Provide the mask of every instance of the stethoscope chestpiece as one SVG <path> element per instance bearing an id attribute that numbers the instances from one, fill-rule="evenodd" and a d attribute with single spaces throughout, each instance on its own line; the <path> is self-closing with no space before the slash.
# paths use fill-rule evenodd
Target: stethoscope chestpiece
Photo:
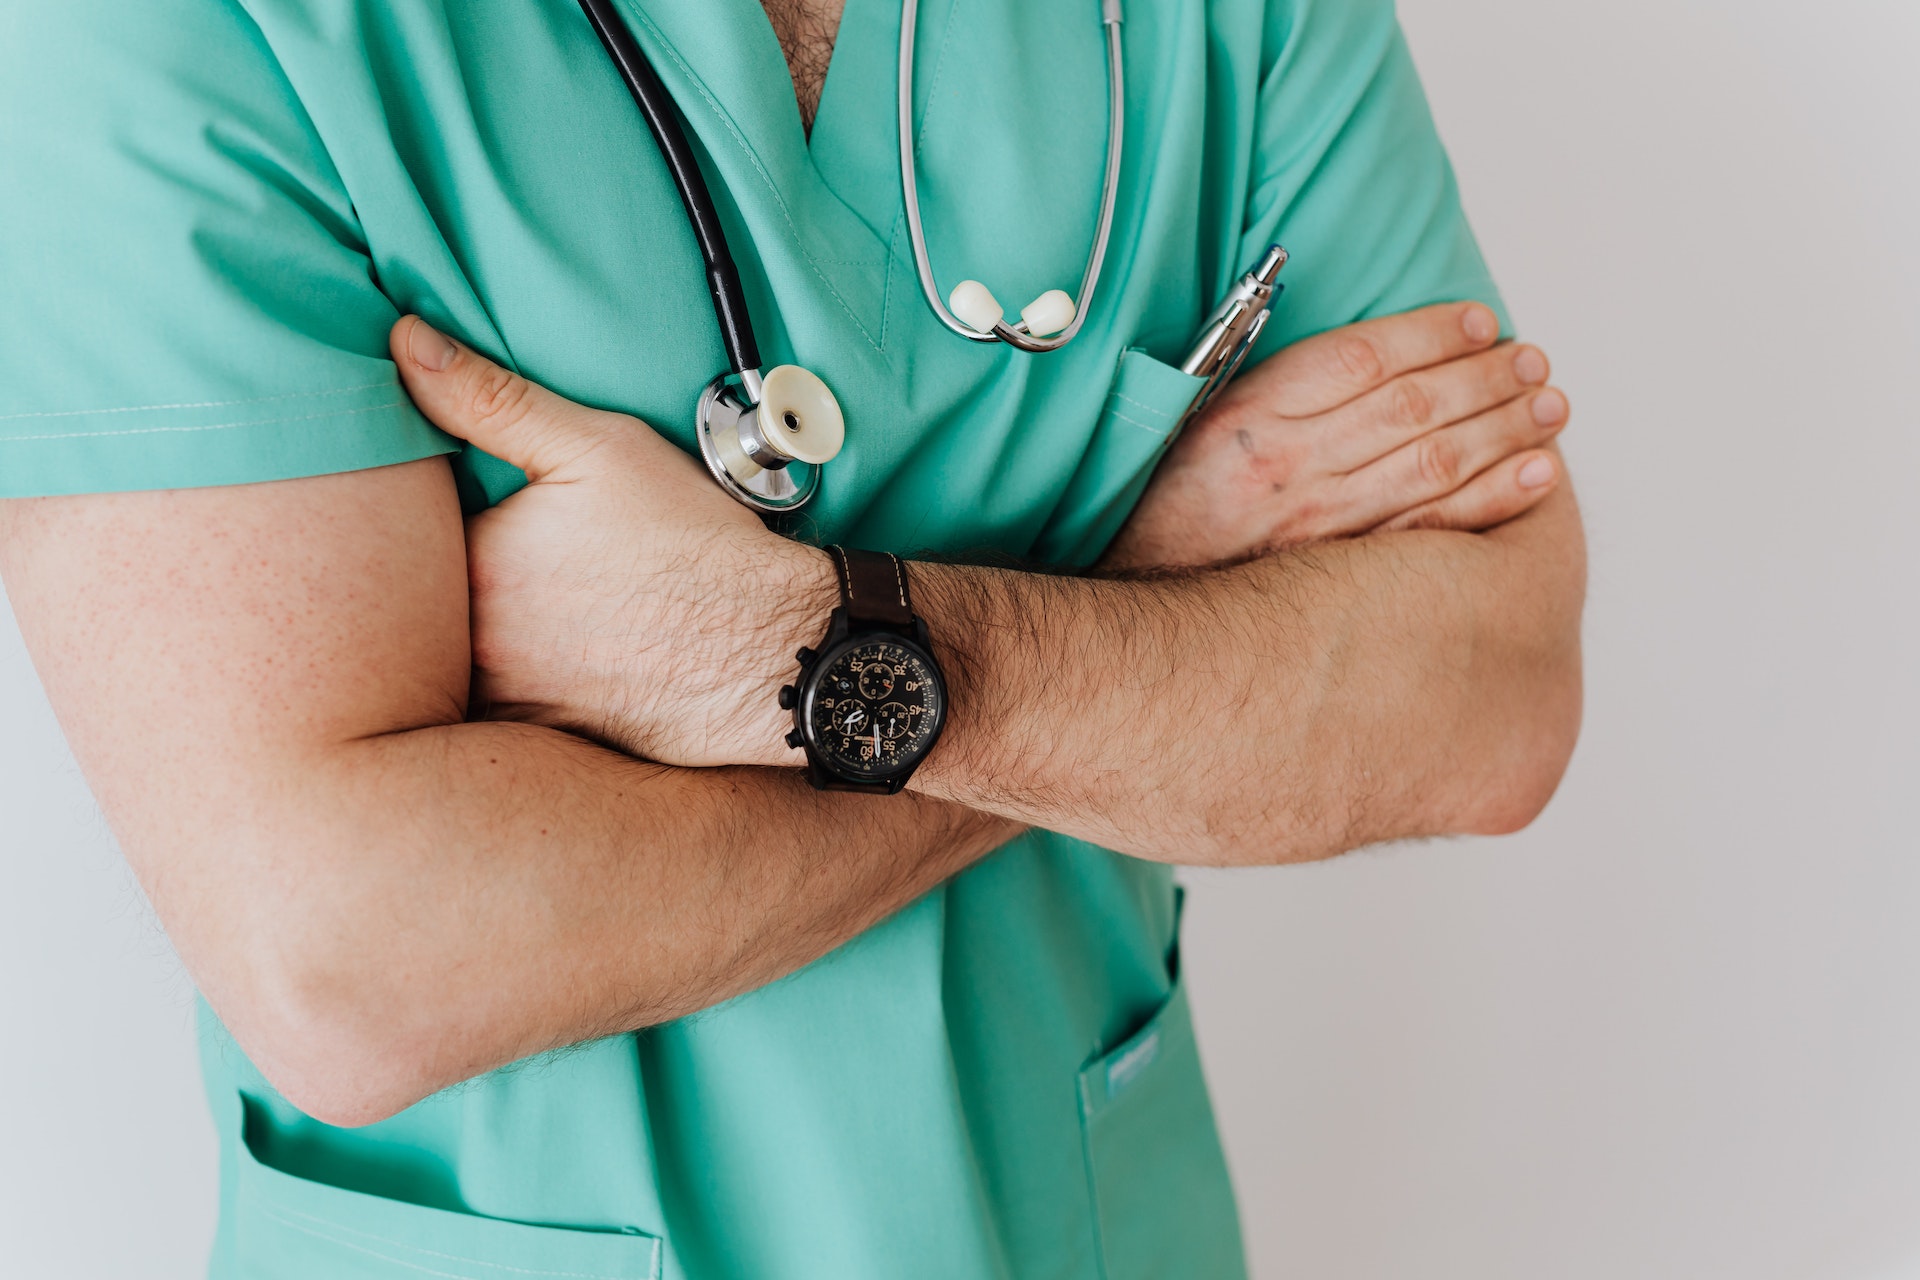
<path id="1" fill-rule="evenodd" d="M 765 514 L 782 514 L 803 508 L 818 492 L 821 468 L 842 450 L 845 432 L 844 416 L 829 387 L 813 373 L 798 366 L 784 364 L 761 375 L 756 371 L 716 377 L 703 391 L 697 410 L 696 432 L 702 459 L 715 479 L 734 499 Z"/>

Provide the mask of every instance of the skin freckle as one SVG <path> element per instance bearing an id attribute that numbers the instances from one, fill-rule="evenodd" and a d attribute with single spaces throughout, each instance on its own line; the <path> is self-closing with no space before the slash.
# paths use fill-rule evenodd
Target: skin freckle
<path id="1" fill-rule="evenodd" d="M 1250 453 L 1246 459 L 1243 474 L 1243 481 L 1246 493 L 1263 497 L 1268 493 L 1282 491 L 1294 478 L 1289 460 L 1266 453 Z"/>

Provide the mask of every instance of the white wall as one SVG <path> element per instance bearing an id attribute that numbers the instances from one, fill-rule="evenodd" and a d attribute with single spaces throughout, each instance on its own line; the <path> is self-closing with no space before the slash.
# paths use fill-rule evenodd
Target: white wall
<path id="1" fill-rule="evenodd" d="M 1590 514 L 1594 561 L 1588 733 L 1560 801 L 1528 836 L 1369 854 L 1323 868 L 1194 877 L 1187 960 L 1259 1276 L 1340 1280 L 1709 1277 L 1899 1280 L 1920 1273 L 1920 849 L 1903 818 L 1920 769 L 1920 604 L 1915 374 L 1920 368 L 1920 10 L 1908 0 L 1612 0 L 1403 0 L 1403 11 L 1486 248 L 1528 335 L 1548 346 L 1577 405 L 1569 448 Z M 0 1274 L 172 1278 L 196 1273 L 212 1215 L 212 1153 L 190 1054 L 190 994 L 101 827 L 7 622 L 0 622 Z"/>
<path id="2" fill-rule="evenodd" d="M 203 1274 L 215 1203 L 216 1150 L 193 1054 L 193 991 L 107 832 L 35 679 L 4 599 L 0 596 L 0 1276 L 13 1280 L 182 1280 Z"/>
<path id="3" fill-rule="evenodd" d="M 1198 878 L 1187 948 L 1205 1044 L 1261 1276 L 1536 1280 L 1920 1276 L 1920 855 L 1911 812 L 1919 792 L 1920 472 L 1920 7 L 1907 0 L 1402 0 L 1402 11 L 1486 249 L 1526 332 L 1552 352 L 1577 409 L 1567 445 L 1589 515 L 1593 557 L 1587 734 L 1561 797 L 1526 837 L 1375 853 L 1323 868 Z"/>

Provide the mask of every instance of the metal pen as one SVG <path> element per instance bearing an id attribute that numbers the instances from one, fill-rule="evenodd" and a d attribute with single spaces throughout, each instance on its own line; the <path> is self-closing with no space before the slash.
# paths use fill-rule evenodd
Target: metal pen
<path id="1" fill-rule="evenodd" d="M 1207 379 L 1188 409 L 1183 422 L 1202 411 L 1214 396 L 1238 371 L 1270 317 L 1273 304 L 1284 288 L 1276 279 L 1290 257 L 1282 245 L 1272 244 L 1254 269 L 1241 277 L 1202 326 L 1191 353 L 1181 365 L 1182 372 Z"/>

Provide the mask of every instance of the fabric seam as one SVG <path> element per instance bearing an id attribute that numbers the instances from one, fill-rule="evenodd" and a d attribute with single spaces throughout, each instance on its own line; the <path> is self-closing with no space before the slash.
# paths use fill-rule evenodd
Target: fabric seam
<path id="1" fill-rule="evenodd" d="M 1167 434 L 1166 428 L 1139 421 L 1110 406 L 1107 410 L 1108 416 L 1119 420 L 1158 437 L 1164 438 Z"/>
<path id="2" fill-rule="evenodd" d="M 1154 406 L 1137 400 L 1117 391 L 1112 394 L 1117 399 L 1125 402 L 1151 414 L 1171 420 L 1176 418 L 1176 414 L 1161 410 Z"/>
<path id="3" fill-rule="evenodd" d="M 522 1275 L 561 1278 L 565 1280 L 618 1280 L 604 1272 L 589 1273 L 523 1268 L 481 1259 L 441 1252 L 342 1226 L 299 1211 L 266 1204 L 255 1204 L 262 1216 L 286 1226 L 428 1274 L 458 1277 L 462 1280 L 473 1280 L 471 1274 L 443 1272 L 367 1246 L 345 1237 L 350 1235 L 453 1264 L 464 1264 Z M 645 1241 L 650 1253 L 658 1254 L 658 1238 L 635 1236 L 623 1238 Z M 530 1230 L 550 1230 L 554 1228 L 531 1227 Z"/>
<path id="4" fill-rule="evenodd" d="M 89 431 L 0 437 L 0 445 L 78 439 L 122 437 L 149 434 L 179 434 L 223 430 L 353 416 L 395 408 L 411 402 L 404 398 L 356 409 L 330 410 L 318 413 L 194 426 L 174 426 L 135 428 L 112 431 Z"/>
<path id="5" fill-rule="evenodd" d="M 72 410 L 0 415 L 0 421 L 43 420 L 80 416 L 99 416 L 149 411 L 168 411 L 256 404 L 303 398 L 320 398 L 350 394 L 362 391 L 394 387 L 391 379 L 377 382 L 321 391 L 284 393 L 268 396 L 195 402 L 161 403 L 86 410 Z"/>

